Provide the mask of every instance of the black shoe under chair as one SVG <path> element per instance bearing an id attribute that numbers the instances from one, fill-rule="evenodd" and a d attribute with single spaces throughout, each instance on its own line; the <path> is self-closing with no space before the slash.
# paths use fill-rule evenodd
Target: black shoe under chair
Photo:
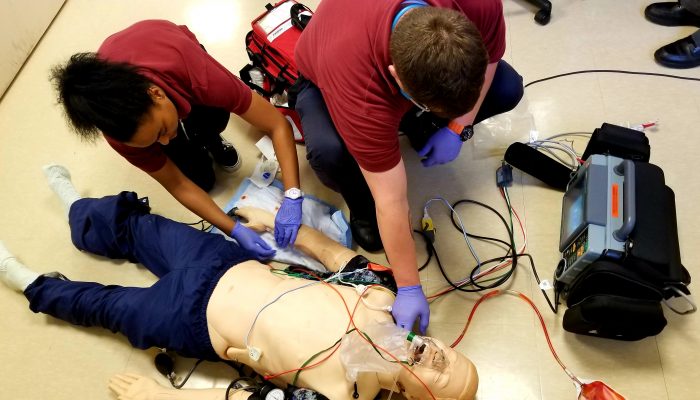
<path id="1" fill-rule="evenodd" d="M 375 252 L 383 249 L 383 245 L 381 239 L 378 227 L 376 220 L 368 220 L 355 217 L 351 212 L 350 219 L 350 226 L 353 238 L 358 245 L 367 251 L 371 252 Z"/>
<path id="2" fill-rule="evenodd" d="M 551 17 L 552 6 L 551 1 L 547 0 L 526 0 L 530 3 L 538 7 L 534 17 L 535 21 L 541 25 L 546 25 L 550 21 Z"/>
<path id="3" fill-rule="evenodd" d="M 674 42 L 662 47 L 655 52 L 654 56 L 657 62 L 662 65 L 671 68 L 690 68 L 700 66 L 700 29 L 694 34 Z"/>
<path id="4" fill-rule="evenodd" d="M 694 14 L 689 11 L 678 2 L 660 2 L 651 4 L 645 8 L 645 17 L 651 22 L 665 26 L 696 26 L 700 27 L 700 16 Z"/>

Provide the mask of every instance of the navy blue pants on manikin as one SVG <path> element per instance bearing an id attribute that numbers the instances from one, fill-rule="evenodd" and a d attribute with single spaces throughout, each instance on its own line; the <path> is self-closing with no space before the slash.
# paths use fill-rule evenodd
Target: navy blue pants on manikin
<path id="1" fill-rule="evenodd" d="M 78 249 L 113 259 L 125 259 L 142 264 L 160 279 L 149 288 L 125 287 L 88 282 L 77 282 L 42 276 L 29 285 L 24 293 L 28 300 L 32 311 L 48 314 L 76 325 L 102 327 L 125 335 L 133 346 L 140 349 L 163 347 L 177 352 L 184 356 L 213 360 L 219 359 L 212 347 L 206 322 L 206 308 L 212 292 L 221 277 L 231 266 L 254 258 L 253 254 L 220 235 L 200 231 L 192 227 L 152 214 L 146 200 L 139 200 L 134 192 L 123 192 L 118 195 L 95 199 L 89 198 L 78 200 L 71 206 L 69 217 L 72 241 Z"/>

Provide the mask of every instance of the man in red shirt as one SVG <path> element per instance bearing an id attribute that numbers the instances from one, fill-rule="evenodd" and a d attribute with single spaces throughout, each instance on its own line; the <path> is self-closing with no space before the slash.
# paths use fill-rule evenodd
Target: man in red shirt
<path id="1" fill-rule="evenodd" d="M 66 64 L 53 68 L 52 77 L 69 121 L 77 133 L 86 139 L 93 140 L 102 134 L 110 145 L 128 161 L 154 178 L 183 205 L 202 218 L 233 237 L 244 247 L 255 252 L 259 258 L 269 258 L 275 253 L 258 235 L 241 224 L 236 224 L 213 201 L 207 193 L 214 186 L 215 178 L 210 153 L 216 163 L 228 170 L 237 170 L 241 160 L 236 150 L 220 136 L 232 112 L 269 135 L 282 168 L 284 185 L 287 190 L 276 219 L 280 226 L 275 232 L 276 241 L 282 248 L 294 243 L 301 220 L 302 197 L 300 192 L 298 165 L 292 130 L 286 119 L 268 102 L 250 90 L 246 85 L 208 54 L 187 27 L 161 20 L 148 20 L 139 22 L 106 38 L 97 53 L 80 53 L 73 55 Z"/>
<path id="2" fill-rule="evenodd" d="M 384 247 L 399 288 L 392 312 L 398 324 L 410 329 L 419 317 L 422 331 L 428 327 L 429 308 L 420 284 L 409 216 L 406 173 L 399 149 L 398 130 L 402 117 L 417 122 L 429 111 L 444 122 L 431 131 L 428 138 L 413 140 L 425 167 L 450 162 L 458 156 L 462 143 L 472 136 L 472 125 L 491 116 L 513 109 L 523 95 L 522 78 L 502 59 L 505 49 L 505 26 L 501 0 L 323 0 L 303 32 L 294 55 L 303 78 L 295 86 L 295 107 L 301 117 L 307 149 L 307 159 L 324 184 L 341 193 L 350 208 L 352 233 L 359 245 L 372 252 Z M 423 115 L 416 119 L 414 111 L 407 113 L 412 107 Z M 413 128 L 417 124 L 409 121 L 402 126 Z M 419 133 L 406 128 L 410 137 Z"/>

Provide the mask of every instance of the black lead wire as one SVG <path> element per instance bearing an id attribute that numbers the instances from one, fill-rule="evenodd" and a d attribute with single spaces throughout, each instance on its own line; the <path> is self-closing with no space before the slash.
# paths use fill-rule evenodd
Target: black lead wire
<path id="1" fill-rule="evenodd" d="M 449 278 L 439 258 L 437 251 L 432 243 L 423 232 L 417 231 L 425 241 L 428 254 L 428 259 L 421 269 L 426 266 L 434 255 L 440 271 L 443 277 L 453 289 L 463 292 L 473 293 L 495 288 L 503 284 L 512 276 L 514 272 L 520 257 L 525 257 L 529 260 L 533 274 L 539 286 L 541 282 L 538 274 L 534 260 L 531 254 L 527 253 L 517 254 L 517 250 L 515 246 L 514 235 L 513 231 L 501 213 L 492 207 L 478 201 L 467 199 L 463 199 L 453 203 L 451 216 L 453 225 L 457 230 L 472 238 L 504 244 L 509 248 L 504 256 L 502 256 L 483 261 L 481 264 L 477 264 L 471 271 L 469 276 L 470 280 L 459 286 Z M 461 204 L 472 204 L 480 206 L 489 210 L 498 216 L 506 229 L 510 243 L 504 241 L 493 237 L 474 235 L 462 230 L 455 219 L 456 207 Z M 480 285 L 474 278 L 479 268 L 494 263 L 499 263 L 510 258 L 513 261 L 509 269 L 501 278 L 489 285 Z M 553 301 L 551 300 L 544 289 L 540 288 L 551 310 L 556 314 L 558 310 L 559 298 L 557 292 Z M 477 287 L 475 289 L 465 289 L 464 287 L 469 285 Z"/>
<path id="2" fill-rule="evenodd" d="M 470 280 L 459 286 L 449 278 L 439 258 L 437 251 L 431 241 L 427 239 L 425 235 L 420 235 L 425 239 L 428 252 L 428 263 L 433 255 L 434 255 L 440 271 L 443 277 L 453 289 L 463 292 L 478 292 L 500 286 L 510 278 L 515 270 L 518 258 L 516 252 L 513 233 L 505 219 L 497 210 L 483 203 L 473 200 L 463 199 L 452 204 L 452 211 L 451 216 L 453 224 L 455 228 L 469 237 L 478 239 L 491 241 L 505 244 L 508 248 L 506 255 L 488 260 L 476 265 L 471 271 L 469 276 Z M 474 235 L 464 231 L 457 224 L 455 220 L 455 212 L 458 205 L 468 203 L 478 205 L 487 209 L 496 214 L 504 225 L 508 233 L 510 244 L 500 239 L 484 236 Z M 483 286 L 475 282 L 474 276 L 481 267 L 496 262 L 500 262 L 509 258 L 512 258 L 512 264 L 506 273 L 496 281 L 489 285 Z M 469 285 L 473 285 L 478 289 L 465 289 L 464 287 Z"/>
<path id="3" fill-rule="evenodd" d="M 700 81 L 700 79 L 698 78 L 689 77 L 676 75 L 660 73 L 634 71 L 610 69 L 591 69 L 589 70 L 583 70 L 575 71 L 559 74 L 536 80 L 535 80 L 523 86 L 525 88 L 538 83 L 562 77 L 581 74 L 596 73 L 612 73 L 632 75 L 636 75 L 660 77 L 672 78 L 681 80 Z"/>

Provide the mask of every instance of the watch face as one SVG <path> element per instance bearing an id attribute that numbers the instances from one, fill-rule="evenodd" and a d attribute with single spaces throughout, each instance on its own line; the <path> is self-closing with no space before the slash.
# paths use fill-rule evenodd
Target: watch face
<path id="1" fill-rule="evenodd" d="M 284 192 L 285 197 L 287 197 L 291 199 L 296 199 L 302 196 L 302 193 L 300 189 L 296 188 L 291 188 Z"/>
<path id="2" fill-rule="evenodd" d="M 278 388 L 276 388 L 271 391 L 265 396 L 265 400 L 283 400 L 285 399 L 285 395 L 283 391 Z"/>
<path id="3" fill-rule="evenodd" d="M 472 137 L 474 133 L 473 127 L 472 125 L 469 125 L 465 126 L 460 135 L 460 138 L 463 142 L 468 140 Z"/>

